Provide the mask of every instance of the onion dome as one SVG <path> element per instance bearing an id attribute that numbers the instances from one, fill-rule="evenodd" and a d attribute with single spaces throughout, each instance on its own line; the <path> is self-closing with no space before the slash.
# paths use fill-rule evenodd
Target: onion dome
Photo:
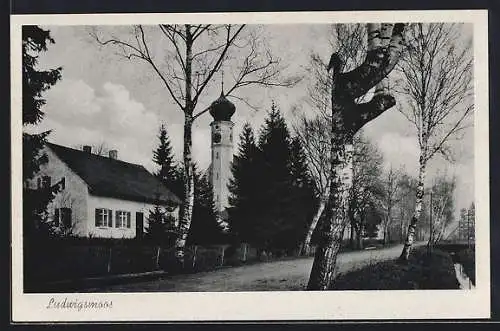
<path id="1" fill-rule="evenodd" d="M 231 117 L 235 112 L 235 105 L 224 96 L 222 91 L 220 97 L 211 104 L 210 109 L 210 113 L 213 117 L 215 121 L 230 121 Z"/>

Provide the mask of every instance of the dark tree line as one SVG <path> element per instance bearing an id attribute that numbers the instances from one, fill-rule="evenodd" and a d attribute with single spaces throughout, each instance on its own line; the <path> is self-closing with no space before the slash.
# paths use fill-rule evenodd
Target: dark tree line
<path id="1" fill-rule="evenodd" d="M 235 235 L 238 240 L 250 243 L 256 246 L 260 252 L 265 251 L 281 254 L 296 252 L 299 248 L 317 203 L 314 194 L 312 181 L 307 168 L 306 160 L 300 140 L 290 134 L 288 127 L 278 107 L 273 103 L 256 140 L 252 127 L 248 123 L 244 126 L 241 135 L 237 154 L 234 158 L 232 166 L 232 179 L 229 186 L 231 195 L 229 200 L 231 207 L 229 212 L 231 232 Z"/>

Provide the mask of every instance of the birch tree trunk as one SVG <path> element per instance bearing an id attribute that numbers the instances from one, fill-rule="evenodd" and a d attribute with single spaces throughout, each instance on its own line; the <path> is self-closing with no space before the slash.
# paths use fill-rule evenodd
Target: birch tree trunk
<path id="1" fill-rule="evenodd" d="M 419 164 L 419 174 L 417 187 L 416 194 L 416 199 L 415 208 L 407 230 L 407 234 L 403 249 L 399 259 L 403 261 L 407 261 L 409 257 L 416 234 L 416 226 L 421 214 L 423 205 L 424 189 L 424 184 L 426 173 L 426 168 L 427 162 L 423 154 L 422 156 L 421 154 Z"/>
<path id="2" fill-rule="evenodd" d="M 176 257 L 177 261 L 181 268 L 184 268 L 184 252 L 189 230 L 191 225 L 194 202 L 194 168 L 192 160 L 192 132 L 194 104 L 192 97 L 192 63 L 193 57 L 192 52 L 193 38 L 190 25 L 186 24 L 185 29 L 186 33 L 185 38 L 186 51 L 185 72 L 185 105 L 184 140 L 183 144 L 184 148 L 183 152 L 184 172 L 184 192 L 182 213 L 179 225 L 179 234 L 175 241 Z"/>
<path id="3" fill-rule="evenodd" d="M 350 235 L 349 244 L 352 249 L 355 249 L 355 231 L 354 227 L 355 227 L 354 223 L 354 219 L 353 215 L 350 214 L 349 217 L 350 231 Z"/>
<path id="4" fill-rule="evenodd" d="M 332 134 L 331 152 L 332 158 L 330 194 L 328 213 L 326 218 L 321 226 L 319 244 L 315 256 L 308 285 L 308 290 L 329 290 L 334 276 L 337 256 L 341 245 L 346 223 L 346 210 L 348 198 L 348 188 L 342 180 L 340 174 L 345 171 L 350 158 L 352 158 L 352 154 L 346 152 L 346 139 L 341 135 Z M 343 126 L 341 116 L 335 116 L 333 120 L 336 124 L 332 126 L 332 130 L 338 126 Z M 338 142 L 339 137 L 343 143 Z"/>
<path id="5" fill-rule="evenodd" d="M 357 245 L 358 246 L 356 246 L 358 250 L 362 250 L 363 248 L 363 242 L 362 231 L 360 228 L 356 233 Z"/>
<path id="6" fill-rule="evenodd" d="M 324 210 L 326 205 L 326 197 L 322 197 L 319 204 L 318 208 L 314 216 L 306 234 L 302 251 L 302 255 L 308 255 L 310 251 L 310 245 L 313 233 Z"/>
<path id="7" fill-rule="evenodd" d="M 184 166 L 184 187 L 183 206 L 179 223 L 179 234 L 175 241 L 176 258 L 181 268 L 184 268 L 184 252 L 187 238 L 191 223 L 194 203 L 194 169 L 192 161 L 192 116 L 186 114 L 184 128 L 184 150 L 183 154 Z"/>
<path id="8" fill-rule="evenodd" d="M 311 290 L 329 290 L 334 278 L 337 255 L 341 244 L 346 223 L 345 213 L 348 195 L 348 190 L 343 183 L 341 177 L 343 172 L 349 173 L 349 164 L 352 153 L 347 152 L 349 146 L 355 133 L 364 125 L 388 109 L 395 105 L 395 98 L 381 90 L 375 91 L 373 98 L 369 102 L 358 104 L 354 100 L 364 95 L 386 77 L 398 61 L 401 54 L 404 24 L 398 23 L 389 29 L 388 24 L 368 24 L 368 49 L 365 60 L 362 64 L 353 70 L 345 73 L 340 72 L 343 65 L 338 54 L 334 53 L 331 58 L 328 69 L 333 71 L 332 78 L 332 107 L 330 187 L 327 217 L 321 225 L 319 243 L 316 252 L 307 288 Z"/>

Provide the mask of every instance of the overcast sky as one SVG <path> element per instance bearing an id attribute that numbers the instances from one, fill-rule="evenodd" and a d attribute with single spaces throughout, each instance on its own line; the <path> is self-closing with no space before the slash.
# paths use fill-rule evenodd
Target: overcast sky
<path id="1" fill-rule="evenodd" d="M 54 130 L 48 139 L 55 143 L 72 147 L 86 144 L 95 145 L 105 142 L 109 147 L 118 150 L 118 157 L 123 160 L 144 165 L 149 170 L 153 170 L 152 151 L 157 145 L 158 126 L 162 121 L 166 124 L 176 155 L 179 161 L 182 153 L 183 114 L 175 105 L 160 81 L 146 64 L 124 60 L 114 55 L 112 49 L 101 50 L 89 39 L 87 27 L 75 27 L 53 26 L 48 28 L 56 42 L 41 58 L 41 66 L 46 67 L 63 66 L 62 80 L 46 93 L 45 118 L 41 127 Z M 285 64 L 289 64 L 288 73 L 302 72 L 307 65 L 311 51 L 317 52 L 325 59 L 329 59 L 328 27 L 323 25 L 274 25 L 262 28 L 272 50 Z M 418 147 L 415 132 L 402 115 L 394 107 L 366 126 L 364 132 L 383 152 L 387 166 L 399 167 L 403 165 L 410 174 L 417 176 Z M 232 119 L 235 123 L 234 136 L 238 136 L 244 123 L 249 120 L 257 133 L 266 115 L 266 111 L 274 98 L 291 126 L 293 106 L 303 102 L 307 91 L 303 83 L 291 88 L 248 88 L 242 94 L 263 108 L 257 112 L 243 103 L 235 101 L 237 109 Z M 473 199 L 473 145 L 473 129 L 469 129 L 461 141 L 454 143 L 456 162 L 452 164 L 438 157 L 430 163 L 428 180 L 429 184 L 438 172 L 457 176 L 456 208 L 467 207 Z M 193 132 L 193 147 L 196 160 L 202 169 L 210 164 L 210 115 L 207 113 L 196 121 Z M 220 86 L 212 88 L 213 95 L 206 95 L 199 101 L 199 110 L 207 106 L 219 96 Z M 215 76 L 216 84 L 220 84 L 219 78 Z"/>

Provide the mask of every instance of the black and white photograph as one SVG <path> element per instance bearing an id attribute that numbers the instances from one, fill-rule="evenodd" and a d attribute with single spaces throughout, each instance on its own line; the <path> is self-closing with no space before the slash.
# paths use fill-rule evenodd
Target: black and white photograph
<path id="1" fill-rule="evenodd" d="M 13 213 L 13 307 L 19 319 L 36 320 L 114 320 L 251 319 L 422 318 L 432 313 L 434 318 L 489 317 L 489 272 L 487 11 L 398 12 L 359 13 L 236 14 L 178 15 L 72 15 L 13 17 L 12 43 Z M 150 317 L 140 317 L 139 301 Z M 321 300 L 316 310 L 312 300 Z"/>

